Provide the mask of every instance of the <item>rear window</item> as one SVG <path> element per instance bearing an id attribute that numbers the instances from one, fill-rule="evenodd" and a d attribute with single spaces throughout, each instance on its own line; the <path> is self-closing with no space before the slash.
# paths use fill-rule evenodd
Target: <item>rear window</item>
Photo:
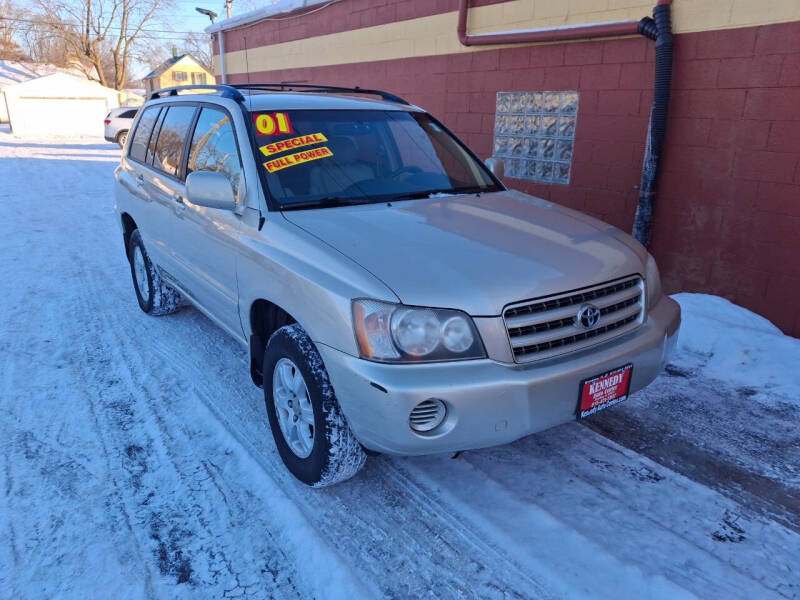
<path id="1" fill-rule="evenodd" d="M 141 162 L 145 161 L 148 143 L 160 109 L 158 106 L 150 106 L 145 109 L 138 123 L 131 142 L 129 156 L 133 159 Z"/>

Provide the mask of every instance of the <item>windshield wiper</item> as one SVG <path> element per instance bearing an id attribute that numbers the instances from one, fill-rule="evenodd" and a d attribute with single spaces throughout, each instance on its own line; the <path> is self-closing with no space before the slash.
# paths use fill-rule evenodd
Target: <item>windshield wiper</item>
<path id="1" fill-rule="evenodd" d="M 280 211 L 299 210 L 311 208 L 347 206 L 366 204 L 372 201 L 367 198 L 346 198 L 334 196 L 330 196 L 319 199 L 293 203 L 285 203 L 280 205 Z"/>
<path id="2" fill-rule="evenodd" d="M 456 188 L 444 188 L 427 190 L 394 195 L 388 200 L 416 199 L 427 198 L 439 194 L 458 195 L 485 192 L 491 190 L 476 186 L 470 186 L 472 187 Z"/>

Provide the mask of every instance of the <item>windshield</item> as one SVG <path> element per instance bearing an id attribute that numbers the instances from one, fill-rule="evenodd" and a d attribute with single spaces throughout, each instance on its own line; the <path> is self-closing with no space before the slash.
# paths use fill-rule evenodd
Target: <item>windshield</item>
<path id="1" fill-rule="evenodd" d="M 420 198 L 441 194 L 475 193 L 502 190 L 486 168 L 440 125 L 426 114 L 401 111 L 297 110 L 281 112 L 253 112 L 252 118 L 258 149 L 258 157 L 269 193 L 282 210 Z"/>

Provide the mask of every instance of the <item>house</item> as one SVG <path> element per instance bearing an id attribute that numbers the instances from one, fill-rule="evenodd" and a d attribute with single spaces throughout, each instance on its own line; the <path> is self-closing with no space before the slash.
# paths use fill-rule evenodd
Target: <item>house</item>
<path id="1" fill-rule="evenodd" d="M 607 2 L 576 0 L 401 0 L 326 2 L 319 0 L 274 0 L 251 12 L 216 22 L 205 30 L 214 36 L 215 74 L 231 83 L 287 81 L 384 89 L 426 109 L 459 135 L 479 157 L 503 159 L 507 186 L 590 214 L 630 232 L 637 206 L 654 88 L 655 44 L 636 29 L 641 19 L 670 6 L 675 53 L 672 62 L 672 85 L 649 249 L 658 261 L 665 291 L 705 292 L 720 295 L 764 315 L 786 332 L 800 337 L 800 169 L 800 4 L 798 0 L 702 2 L 695 0 L 614 0 Z"/>
<path id="2" fill-rule="evenodd" d="M 158 89 L 168 87 L 193 84 L 214 84 L 213 74 L 205 68 L 190 54 L 177 55 L 177 51 L 173 50 L 174 56 L 146 75 L 143 80 L 148 95 Z"/>
<path id="3" fill-rule="evenodd" d="M 110 110 L 119 106 L 119 92 L 84 77 L 61 72 L 56 72 L 8 86 L 3 90 L 12 132 L 17 136 L 32 137 L 63 137 L 84 136 L 99 137 L 103 135 L 104 119 Z"/>
<path id="4" fill-rule="evenodd" d="M 119 104 L 123 107 L 137 107 L 143 105 L 146 99 L 146 91 L 142 88 L 127 88 L 119 91 Z"/>
<path id="5" fill-rule="evenodd" d="M 46 75 L 58 72 L 74 72 L 74 70 L 59 67 L 50 64 L 29 62 L 0 60 L 0 123 L 8 123 L 8 114 L 6 104 L 3 95 L 3 90 L 7 87 Z"/>

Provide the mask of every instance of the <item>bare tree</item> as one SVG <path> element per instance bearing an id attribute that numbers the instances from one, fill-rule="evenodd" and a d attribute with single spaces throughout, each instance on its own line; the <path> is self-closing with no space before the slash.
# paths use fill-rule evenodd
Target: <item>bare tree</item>
<path id="1" fill-rule="evenodd" d="M 21 21 L 19 20 L 24 13 L 10 0 L 0 0 L 0 60 L 23 60 L 28 58 L 19 46 L 17 42 Z"/>
<path id="2" fill-rule="evenodd" d="M 97 79 L 101 84 L 121 90 L 127 84 L 129 67 L 136 45 L 144 40 L 146 27 L 163 8 L 167 7 L 169 0 L 36 0 L 39 14 L 37 20 L 40 29 L 62 42 L 74 59 L 84 60 L 91 64 Z"/>
<path id="3" fill-rule="evenodd" d="M 181 54 L 191 54 L 206 70 L 213 71 L 211 44 L 210 36 L 203 33 L 188 33 L 181 39 L 177 39 L 167 43 L 153 44 L 146 47 L 136 54 L 136 59 L 141 63 L 149 66 L 153 71 L 166 61 L 173 57 L 174 53 Z"/>
<path id="4" fill-rule="evenodd" d="M 212 71 L 212 58 L 213 58 L 210 38 L 208 34 L 200 33 L 189 33 L 184 39 L 183 45 L 185 52 L 190 54 L 207 70 Z"/>

